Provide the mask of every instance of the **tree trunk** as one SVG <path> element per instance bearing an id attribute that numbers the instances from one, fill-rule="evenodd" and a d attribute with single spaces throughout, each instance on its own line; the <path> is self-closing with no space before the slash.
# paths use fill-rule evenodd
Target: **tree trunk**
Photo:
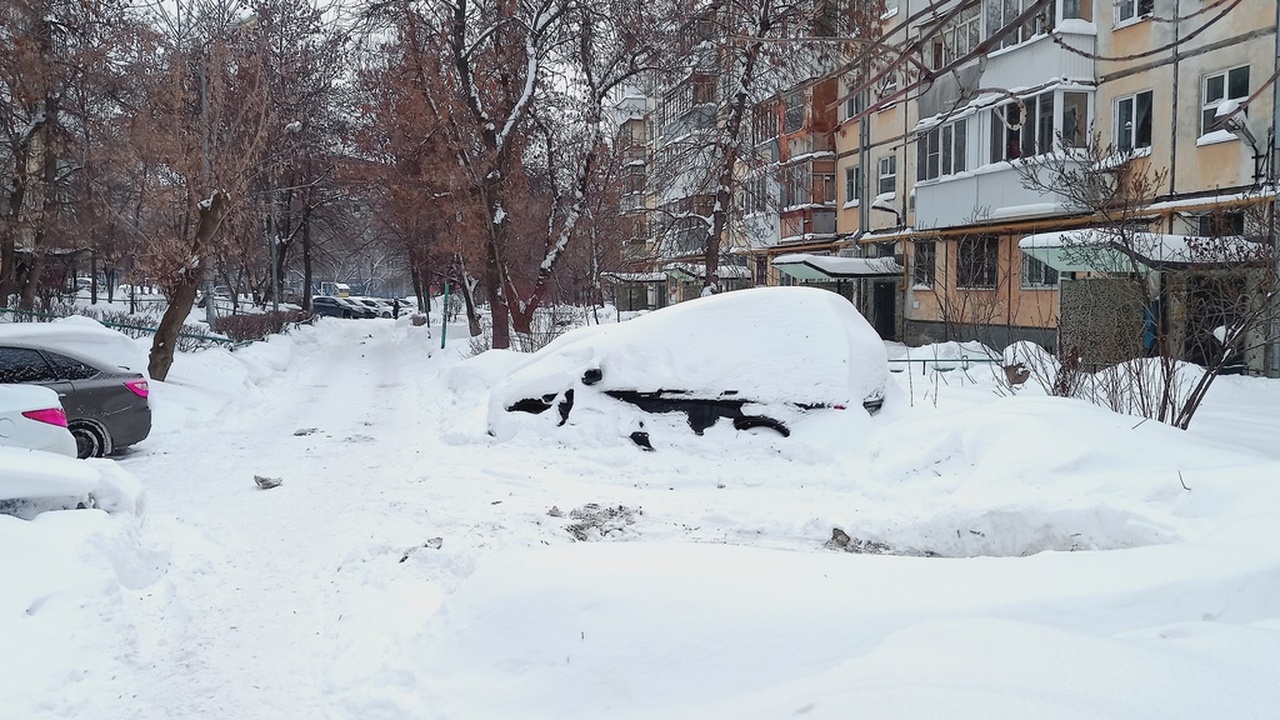
<path id="1" fill-rule="evenodd" d="M 8 307 L 10 297 L 14 290 L 16 283 L 16 244 L 14 235 L 7 233 L 0 241 L 0 307 Z"/>
<path id="2" fill-rule="evenodd" d="M 473 290 L 473 286 L 464 278 L 460 284 L 461 294 L 463 295 L 469 330 L 470 337 L 477 337 L 481 335 L 483 331 L 475 306 Z"/>
<path id="3" fill-rule="evenodd" d="M 510 349 L 510 323 L 509 310 L 502 291 L 502 284 L 499 258 L 495 239 L 491 237 L 486 244 L 485 277 L 485 291 L 490 304 L 490 315 L 492 322 L 492 337 L 491 348 L 496 349 Z M 496 234 L 500 232 L 500 223 L 491 231 Z"/>
<path id="4" fill-rule="evenodd" d="M 165 380 L 173 362 L 177 341 L 183 325 L 193 306 L 204 275 L 207 251 L 226 211 L 228 200 L 224 192 L 216 191 L 208 202 L 202 202 L 199 207 L 199 220 L 191 251 L 192 262 L 180 273 L 171 295 L 169 305 L 159 324 L 150 353 L 148 371 L 151 378 L 158 381 Z"/>
<path id="5" fill-rule="evenodd" d="M 309 213 L 303 222 L 301 238 L 304 280 L 303 285 L 302 309 L 309 312 L 311 308 L 312 286 L 312 254 L 311 221 Z"/>
<path id="6" fill-rule="evenodd" d="M 429 312 L 424 302 L 422 278 L 415 261 L 411 257 L 411 265 L 410 269 L 411 277 L 411 282 L 415 296 L 417 300 L 418 313 Z"/>
<path id="7" fill-rule="evenodd" d="M 32 252 L 26 275 L 21 288 L 19 302 L 19 308 L 28 311 L 34 310 L 36 292 L 40 283 L 40 279 L 43 272 L 44 259 L 44 252 L 39 249 L 44 243 L 40 239 L 36 239 L 36 249 Z"/>

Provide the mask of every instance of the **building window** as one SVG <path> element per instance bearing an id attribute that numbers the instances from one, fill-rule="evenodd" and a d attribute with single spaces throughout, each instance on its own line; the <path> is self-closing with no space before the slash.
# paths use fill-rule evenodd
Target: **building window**
<path id="1" fill-rule="evenodd" d="M 1021 282 L 1021 288 L 1049 288 L 1057 286 L 1059 277 L 1057 271 L 1041 261 L 1029 255 L 1024 253 L 1023 258 Z"/>
<path id="2" fill-rule="evenodd" d="M 1021 103 L 1010 103 L 992 110 L 990 115 L 991 125 L 991 162 L 997 162 L 1051 152 L 1053 145 L 1054 119 L 1054 94 L 1049 92 L 1040 95 L 1022 99 Z"/>
<path id="3" fill-rule="evenodd" d="M 836 192 L 836 181 L 834 173 L 822 173 L 816 172 L 812 174 L 813 180 L 813 200 L 817 203 L 827 204 L 835 202 Z"/>
<path id="4" fill-rule="evenodd" d="M 804 163 L 782 168 L 780 172 L 780 182 L 782 194 L 781 205 L 787 207 L 809 204 L 812 199 L 812 176 L 808 165 Z"/>
<path id="5" fill-rule="evenodd" d="M 917 181 L 929 180 L 962 172 L 966 169 L 967 145 L 967 119 L 932 128 L 917 138 Z"/>
<path id="6" fill-rule="evenodd" d="M 981 41 L 981 15 L 979 6 L 975 5 L 964 10 L 943 27 L 933 41 L 932 69 L 938 70 L 971 53 Z"/>
<path id="7" fill-rule="evenodd" d="M 998 43 L 999 48 L 1009 47 L 1050 32 L 1054 28 L 1057 2 L 1048 2 L 1030 19 L 1023 25 L 1015 28 Z M 984 4 L 986 16 L 987 37 L 989 38 L 1011 24 L 1024 11 L 1037 2 L 1037 0 L 985 0 Z"/>
<path id="8" fill-rule="evenodd" d="M 861 199 L 861 170 L 860 166 L 850 166 L 845 168 L 845 203 L 852 203 Z"/>
<path id="9" fill-rule="evenodd" d="M 1198 220 L 1199 230 L 1198 234 L 1203 237 L 1218 237 L 1241 236 L 1245 235 L 1245 220 L 1244 213 L 1239 211 L 1222 211 L 1224 212 L 1211 213 L 1199 216 Z"/>
<path id="10" fill-rule="evenodd" d="M 914 260 L 912 270 L 912 279 L 913 287 L 924 288 L 932 288 L 935 283 L 936 261 L 936 242 L 932 240 L 919 240 L 914 242 Z"/>
<path id="11" fill-rule="evenodd" d="M 1203 83 L 1203 93 L 1201 135 L 1206 134 L 1215 130 L 1217 107 L 1226 100 L 1243 100 L 1249 96 L 1249 66 L 1243 66 L 1206 76 Z"/>
<path id="12" fill-rule="evenodd" d="M 894 193 L 896 189 L 896 155 L 890 155 L 879 159 L 878 194 L 883 194 Z"/>
<path id="13" fill-rule="evenodd" d="M 1063 19 L 1079 19 L 1087 21 L 1092 21 L 1092 10 L 1093 0 L 1063 0 Z"/>
<path id="14" fill-rule="evenodd" d="M 756 144 L 759 145 L 778 136 L 778 129 L 777 106 L 773 101 L 757 106 L 753 112 L 753 128 Z"/>
<path id="15" fill-rule="evenodd" d="M 1088 103 L 1089 97 L 1087 93 L 1073 92 L 1063 92 L 1063 120 L 1062 139 L 1065 146 L 1082 148 L 1087 146 L 1088 142 L 1089 122 Z"/>
<path id="16" fill-rule="evenodd" d="M 998 254 L 998 238 L 989 236 L 961 238 L 958 242 L 957 275 L 957 288 L 994 289 L 997 284 Z"/>
<path id="17" fill-rule="evenodd" d="M 1152 139 L 1152 91 L 1148 91 L 1119 98 L 1116 102 L 1116 124 L 1115 135 L 1117 148 L 1121 150 L 1130 150 L 1150 147 Z"/>
<path id="18" fill-rule="evenodd" d="M 1115 23 L 1118 24 L 1145 17 L 1151 15 L 1153 11 L 1154 0 L 1118 0 L 1115 4 Z"/>
<path id="19" fill-rule="evenodd" d="M 792 133 L 797 132 L 803 128 L 805 115 L 804 100 L 804 92 L 795 92 L 787 95 L 785 99 L 784 133 Z"/>

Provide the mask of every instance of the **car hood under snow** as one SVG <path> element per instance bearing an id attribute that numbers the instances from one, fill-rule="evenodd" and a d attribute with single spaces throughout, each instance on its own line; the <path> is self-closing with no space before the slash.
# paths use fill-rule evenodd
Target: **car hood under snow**
<path id="1" fill-rule="evenodd" d="M 728 393 L 754 402 L 822 406 L 837 405 L 856 406 L 882 392 L 887 376 L 886 352 L 882 340 L 848 300 L 827 290 L 799 287 L 773 287 L 730 292 L 681 303 L 615 325 L 591 326 L 566 333 L 517 366 L 492 389 L 492 403 L 506 408 L 524 398 L 538 397 L 580 386 L 585 371 L 599 369 L 602 375 L 592 389 L 679 392 L 698 398 L 719 398 Z"/>

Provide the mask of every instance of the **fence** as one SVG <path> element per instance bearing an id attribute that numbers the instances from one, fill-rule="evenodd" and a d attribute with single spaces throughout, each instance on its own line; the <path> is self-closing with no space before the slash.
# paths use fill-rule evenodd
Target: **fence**
<path id="1" fill-rule="evenodd" d="M 178 351 L 187 351 L 222 346 L 232 350 L 249 345 L 254 341 L 234 341 L 228 338 L 196 332 L 185 329 L 178 334 Z M 13 322 L 46 322 L 70 316 L 51 313 L 10 308 L 0 308 L 0 318 L 7 313 Z M 93 318 L 102 325 L 118 330 L 131 337 L 136 338 L 155 335 L 159 328 L 138 324 Z"/>

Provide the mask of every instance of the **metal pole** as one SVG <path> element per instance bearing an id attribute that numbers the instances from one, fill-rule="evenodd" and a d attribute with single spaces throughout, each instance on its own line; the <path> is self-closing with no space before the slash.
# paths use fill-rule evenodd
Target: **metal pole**
<path id="1" fill-rule="evenodd" d="M 1280 139 L 1280 90 L 1274 81 L 1271 88 L 1273 97 L 1272 124 L 1268 150 L 1266 179 L 1267 185 L 1266 191 L 1273 193 L 1269 222 L 1273 254 L 1273 276 L 1270 283 L 1273 296 L 1271 300 L 1271 316 L 1268 329 L 1266 375 L 1270 378 L 1280 378 L 1280 295 L 1276 295 L 1280 288 L 1280 237 L 1276 232 L 1275 216 L 1280 209 L 1280 196 L 1276 196 L 1277 172 L 1280 159 L 1277 146 Z M 1280 31 L 1276 32 L 1274 69 L 1280 69 Z M 1280 27 L 1280 1 L 1275 2 L 1277 27 Z"/>
<path id="2" fill-rule="evenodd" d="M 447 318 L 450 294 L 450 284 L 446 281 L 444 285 L 442 308 L 441 333 L 441 349 L 444 350 L 447 336 Z"/>

